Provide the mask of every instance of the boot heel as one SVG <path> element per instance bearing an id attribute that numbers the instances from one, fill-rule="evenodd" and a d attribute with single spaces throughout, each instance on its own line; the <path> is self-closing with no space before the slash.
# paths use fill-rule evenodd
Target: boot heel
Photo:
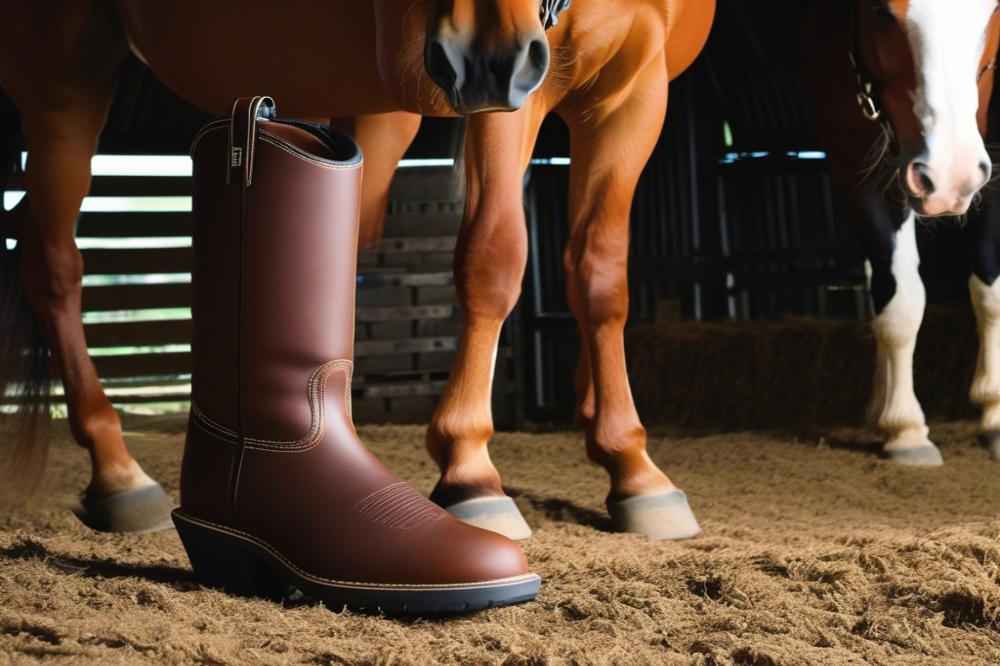
<path id="1" fill-rule="evenodd" d="M 250 597 L 260 597 L 277 601 L 283 600 L 291 589 L 289 583 L 263 559 L 225 533 L 204 527 L 187 520 L 176 510 L 173 515 L 175 526 L 190 560 L 196 579 L 205 586 L 221 589 L 231 594 Z"/>

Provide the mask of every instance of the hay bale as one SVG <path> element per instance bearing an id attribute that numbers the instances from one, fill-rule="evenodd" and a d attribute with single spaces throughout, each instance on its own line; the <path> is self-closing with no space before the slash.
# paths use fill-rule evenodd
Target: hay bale
<path id="1" fill-rule="evenodd" d="M 773 322 L 652 324 L 634 327 L 628 332 L 626 344 L 630 381 L 640 414 L 646 424 L 665 424 L 714 429 L 781 428 L 785 427 L 854 425 L 861 424 L 871 394 L 874 371 L 875 343 L 869 322 L 793 318 Z M 975 414 L 967 396 L 974 368 L 978 344 L 972 314 L 963 310 L 929 310 L 918 339 L 915 370 L 916 392 L 929 418 L 964 418 Z"/>

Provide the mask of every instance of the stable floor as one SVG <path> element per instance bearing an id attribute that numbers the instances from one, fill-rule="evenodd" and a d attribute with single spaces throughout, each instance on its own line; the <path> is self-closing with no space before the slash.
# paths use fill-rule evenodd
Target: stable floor
<path id="1" fill-rule="evenodd" d="M 86 478 L 85 455 L 69 443 L 64 424 L 56 425 L 46 486 L 28 507 L 0 517 L 0 664 L 38 659 L 74 663 L 256 663 L 371 664 L 484 663 L 853 664 L 987 664 L 1000 662 L 1000 466 L 975 444 L 972 424 L 935 425 L 931 431 L 946 457 L 944 469 L 902 469 L 876 459 L 872 437 L 855 430 L 832 433 L 822 440 L 749 433 L 703 436 L 662 433 L 651 435 L 650 453 L 687 493 L 705 531 L 698 538 L 678 543 L 651 543 L 640 537 L 607 533 L 604 510 L 605 474 L 585 460 L 581 436 L 573 432 L 499 434 L 490 451 L 536 535 L 524 545 L 530 562 L 545 581 L 536 603 L 444 620 L 401 620 L 333 612 L 316 605 L 235 598 L 194 583 L 181 545 L 174 531 L 148 536 L 97 535 L 79 524 L 69 510 Z M 129 420 L 129 440 L 137 459 L 175 495 L 185 421 L 172 417 Z M 378 456 L 425 493 L 435 480 L 435 468 L 423 452 L 421 427 L 365 427 L 360 432 Z"/>

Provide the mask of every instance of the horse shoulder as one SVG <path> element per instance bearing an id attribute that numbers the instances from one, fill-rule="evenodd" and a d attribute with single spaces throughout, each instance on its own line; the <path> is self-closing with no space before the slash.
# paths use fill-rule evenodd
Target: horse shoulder
<path id="1" fill-rule="evenodd" d="M 693 62 L 702 50 L 708 38 L 714 20 L 716 0 L 667 0 L 666 49 L 667 70 L 671 80 L 683 73 Z"/>
<path id="2" fill-rule="evenodd" d="M 600 10 L 581 3 L 579 8 L 574 3 L 574 9 L 588 9 L 575 16 L 576 20 L 558 45 L 559 52 L 573 54 L 573 61 L 556 66 L 555 78 L 563 88 L 563 94 L 555 109 L 568 120 L 572 116 L 596 118 L 612 112 L 631 97 L 638 78 L 652 62 L 663 59 L 666 34 L 665 15 L 646 2 L 639 0 L 629 3 L 631 11 L 621 6 L 615 12 L 609 7 Z"/>

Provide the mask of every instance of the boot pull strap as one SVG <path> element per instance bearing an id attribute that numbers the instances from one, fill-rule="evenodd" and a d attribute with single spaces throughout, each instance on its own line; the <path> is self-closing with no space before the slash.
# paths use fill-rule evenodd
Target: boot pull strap
<path id="1" fill-rule="evenodd" d="M 252 183 L 257 122 L 259 118 L 271 119 L 276 116 L 276 108 L 273 98 L 265 96 L 239 97 L 234 103 L 230 120 L 228 160 L 226 183 L 231 183 L 233 179 L 233 171 L 243 171 L 245 187 L 250 187 Z"/>

